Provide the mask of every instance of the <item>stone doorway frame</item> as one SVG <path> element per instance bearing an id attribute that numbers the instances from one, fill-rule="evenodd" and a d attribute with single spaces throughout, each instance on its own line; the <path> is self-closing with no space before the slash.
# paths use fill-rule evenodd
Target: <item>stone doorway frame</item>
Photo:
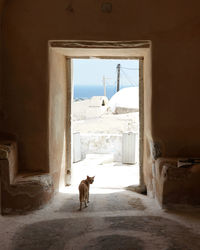
<path id="1" fill-rule="evenodd" d="M 86 59 L 94 58 L 109 59 L 139 59 L 139 121 L 140 125 L 139 152 L 139 167 L 140 175 L 139 186 L 135 187 L 130 187 L 136 191 L 142 192 L 145 188 L 143 165 L 144 159 L 144 128 L 145 124 L 144 109 L 144 94 L 145 90 L 144 83 L 144 69 L 147 68 L 151 71 L 151 41 L 87 41 L 83 41 L 49 41 L 50 65 L 50 72 L 53 65 L 52 61 L 57 57 L 63 60 L 64 65 L 65 77 L 64 83 L 66 88 L 66 126 L 65 130 L 66 154 L 65 166 L 64 168 L 61 166 L 60 176 L 64 176 L 64 179 L 60 178 L 60 180 L 65 186 L 71 184 L 72 151 L 72 126 L 71 122 L 73 90 L 72 85 L 72 70 L 71 59 L 79 58 Z M 50 148 L 51 146 L 51 135 L 49 138 Z M 53 93 L 50 93 L 50 98 Z M 50 79 L 51 77 L 51 71 L 50 73 Z M 51 122 L 51 116 L 50 119 Z M 51 155 L 51 149 L 50 152 Z"/>

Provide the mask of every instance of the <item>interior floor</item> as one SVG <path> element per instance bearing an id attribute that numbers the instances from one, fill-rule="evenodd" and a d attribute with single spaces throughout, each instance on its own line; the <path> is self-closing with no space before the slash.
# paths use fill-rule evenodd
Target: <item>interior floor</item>
<path id="1" fill-rule="evenodd" d="M 1 238 L 0 245 L 0 249 L 31 250 L 58 249 L 103 249 L 101 250 L 110 249 L 138 249 L 158 250 L 161 249 L 179 249 L 184 250 L 189 249 L 200 250 L 200 209 L 182 209 L 171 211 L 165 211 L 160 209 L 156 204 L 155 200 L 143 195 L 122 189 L 104 189 L 91 186 L 90 205 L 79 212 L 78 188 L 67 187 L 63 192 L 58 194 L 51 203 L 44 208 L 29 214 L 13 216 L 0 216 L 0 222 Z"/>

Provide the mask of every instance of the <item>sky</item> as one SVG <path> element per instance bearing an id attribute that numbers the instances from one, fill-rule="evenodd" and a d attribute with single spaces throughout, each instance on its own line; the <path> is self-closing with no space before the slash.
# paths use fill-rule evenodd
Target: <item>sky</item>
<path id="1" fill-rule="evenodd" d="M 103 75 L 106 80 L 106 85 L 116 85 L 117 79 L 117 64 L 121 64 L 120 77 L 120 85 L 128 86 L 133 86 L 138 85 L 139 79 L 139 60 L 121 60 L 101 59 L 73 59 L 73 81 L 74 85 L 103 85 Z"/>

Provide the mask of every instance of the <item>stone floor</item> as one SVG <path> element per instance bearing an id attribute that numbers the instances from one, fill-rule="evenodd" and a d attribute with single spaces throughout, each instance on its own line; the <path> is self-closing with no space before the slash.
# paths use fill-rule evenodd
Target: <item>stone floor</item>
<path id="1" fill-rule="evenodd" d="M 139 194 L 123 189 L 123 182 L 118 186 L 114 186 L 116 179 L 110 187 L 102 185 L 104 174 L 98 175 L 102 169 L 99 165 L 96 170 L 97 183 L 91 186 L 90 199 L 89 206 L 81 211 L 79 211 L 78 189 L 78 179 L 73 180 L 73 186 L 65 188 L 55 196 L 52 202 L 42 209 L 31 213 L 17 216 L 0 216 L 0 249 L 5 250 L 44 250 L 48 249 L 53 250 L 71 249 L 76 250 L 116 250 L 120 249 L 127 250 L 194 250 L 200 250 L 200 208 L 181 208 L 171 211 L 165 211 L 160 209 L 154 200 L 144 195 Z M 78 178 L 86 174 L 84 165 L 82 165 L 83 169 L 82 173 L 79 172 Z M 121 172 L 121 177 L 117 175 L 119 179 L 127 178 Z M 109 184 L 109 177 L 103 184 Z M 113 166 L 114 169 L 123 166 Z"/>
<path id="2" fill-rule="evenodd" d="M 82 210 L 81 212 L 78 210 L 79 206 L 77 186 L 66 188 L 63 193 L 59 193 L 49 205 L 42 209 L 26 215 L 0 217 L 0 230 L 1 235 L 0 239 L 0 249 L 4 250 L 11 249 L 17 250 L 72 249 L 93 249 L 97 250 L 114 249 L 125 249 L 170 250 L 200 250 L 200 209 L 182 209 L 171 211 L 164 211 L 159 208 L 154 201 L 146 196 L 122 189 L 108 189 L 91 187 L 91 191 L 89 207 Z"/>

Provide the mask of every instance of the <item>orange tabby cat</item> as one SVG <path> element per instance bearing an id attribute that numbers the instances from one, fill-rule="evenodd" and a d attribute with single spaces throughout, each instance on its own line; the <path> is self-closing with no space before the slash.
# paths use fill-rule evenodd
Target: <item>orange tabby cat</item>
<path id="1" fill-rule="evenodd" d="M 80 206 L 80 210 L 82 210 L 82 203 L 83 201 L 85 203 L 85 207 L 89 206 L 86 204 L 89 203 L 89 191 L 90 183 L 91 185 L 94 181 L 94 177 L 96 176 L 91 177 L 87 176 L 88 177 L 84 180 L 82 180 L 79 186 L 79 194 Z"/>

